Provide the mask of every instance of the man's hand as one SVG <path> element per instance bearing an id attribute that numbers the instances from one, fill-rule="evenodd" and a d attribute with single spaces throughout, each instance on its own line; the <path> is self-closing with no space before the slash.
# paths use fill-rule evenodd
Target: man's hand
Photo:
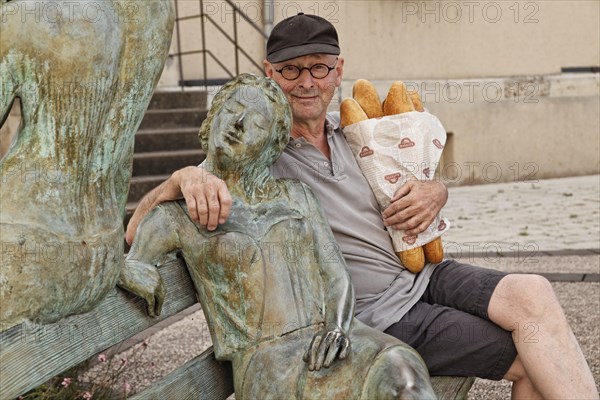
<path id="1" fill-rule="evenodd" d="M 184 198 L 186 202 L 190 216 L 195 221 L 211 230 L 216 229 L 217 225 L 225 222 L 229 215 L 232 201 L 226 185 L 222 180 L 200 167 L 189 166 L 176 171 L 164 182 L 148 193 L 139 203 L 127 226 L 126 239 L 128 245 L 132 243 L 138 226 L 145 215 L 157 205 L 163 202 Z"/>
<path id="2" fill-rule="evenodd" d="M 446 202 L 448 197 L 448 193 L 444 184 L 439 181 L 422 181 L 412 180 L 407 182 L 397 190 L 391 200 L 391 204 L 383 211 L 384 222 L 384 226 L 399 230 L 403 230 L 409 235 L 417 235 L 425 231 L 439 213 Z"/>
<path id="3" fill-rule="evenodd" d="M 319 370 L 323 367 L 328 368 L 335 359 L 344 359 L 348 354 L 350 347 L 350 342 L 348 338 L 338 327 L 329 331 L 325 330 L 316 334 L 313 338 L 309 347 L 303 357 L 304 361 L 308 363 L 309 370 Z"/>
<path id="4" fill-rule="evenodd" d="M 206 226 L 208 230 L 212 230 L 216 229 L 217 225 L 225 223 L 229 215 L 231 207 L 232 200 L 225 182 L 202 168 L 196 167 L 187 167 L 174 173 L 182 194 L 186 202 L 188 210 L 192 219 L 201 225 Z"/>

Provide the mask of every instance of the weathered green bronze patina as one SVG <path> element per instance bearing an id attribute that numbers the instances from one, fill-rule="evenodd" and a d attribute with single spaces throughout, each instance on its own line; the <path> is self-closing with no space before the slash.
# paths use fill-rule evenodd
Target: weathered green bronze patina
<path id="1" fill-rule="evenodd" d="M 4 120 L 15 98 L 19 97 L 22 103 L 23 122 L 14 143 L 1 161 L 0 223 L 1 245 L 0 292 L 0 321 L 3 329 L 27 320 L 43 323 L 55 321 L 69 314 L 83 312 L 93 307 L 116 283 L 123 264 L 123 220 L 132 162 L 133 139 L 162 71 L 170 43 L 173 25 L 173 13 L 171 0 L 127 1 L 41 1 L 0 0 L 0 123 Z"/>
<path id="2" fill-rule="evenodd" d="M 340 399 L 435 398 L 426 368 L 416 351 L 396 339 L 366 326 L 354 319 L 354 293 L 345 265 L 323 213 L 309 188 L 296 180 L 275 180 L 268 170 L 289 140 L 291 117 L 290 108 L 279 86 L 269 79 L 243 75 L 228 84 L 218 93 L 200 134 L 207 156 L 207 166 L 227 184 L 234 201 L 228 221 L 211 232 L 191 220 L 184 201 L 165 203 L 149 213 L 139 227 L 120 282 L 121 287 L 147 299 L 149 314 L 159 314 L 164 295 L 163 283 L 155 267 L 168 255 L 178 252 L 184 257 L 209 324 L 216 356 L 233 362 L 236 399 Z"/>

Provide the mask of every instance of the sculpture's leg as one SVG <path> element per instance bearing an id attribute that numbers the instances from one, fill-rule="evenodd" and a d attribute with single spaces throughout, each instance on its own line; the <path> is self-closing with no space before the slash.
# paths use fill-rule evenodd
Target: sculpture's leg
<path id="1" fill-rule="evenodd" d="M 0 119 L 4 118 L 16 96 L 21 99 L 23 122 L 14 143 L 0 161 L 2 188 L 0 192 L 0 230 L 2 241 L 0 252 L 0 323 L 6 326 L 28 320 L 43 323 L 54 322 L 70 314 L 88 311 L 109 291 L 113 289 L 123 265 L 123 219 L 131 170 L 134 134 L 143 116 L 161 72 L 168 51 L 173 24 L 173 6 L 170 0 L 135 2 L 124 0 L 100 2 L 92 0 L 81 0 L 79 7 L 71 8 L 68 0 L 56 0 L 57 7 L 76 11 L 67 19 L 37 21 L 13 12 L 26 5 L 26 0 L 0 1 L 2 21 L 0 28 Z M 81 5 L 98 11 L 98 17 L 92 24 Z"/>
<path id="2" fill-rule="evenodd" d="M 236 399 L 273 398 L 298 399 L 380 399 L 436 399 L 426 366 L 416 351 L 393 337 L 371 328 L 355 320 L 352 335 L 352 350 L 346 359 L 336 361 L 328 368 L 323 368 L 318 371 L 309 371 L 302 357 L 316 329 L 306 328 L 284 337 L 264 342 L 233 360 Z"/>
<path id="3" fill-rule="evenodd" d="M 398 345 L 386 349 L 380 353 L 371 368 L 363 386 L 362 399 L 413 399 L 418 400 L 435 399 L 436 397 L 431 386 L 428 372 L 422 360 L 414 350 L 403 346 Z"/>

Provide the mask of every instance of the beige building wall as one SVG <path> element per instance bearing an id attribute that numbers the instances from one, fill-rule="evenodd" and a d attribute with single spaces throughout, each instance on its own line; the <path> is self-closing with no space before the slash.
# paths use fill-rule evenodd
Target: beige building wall
<path id="1" fill-rule="evenodd" d="M 596 0 L 488 1 L 453 1 L 449 0 L 385 1 L 338 1 L 337 25 L 340 32 L 342 49 L 348 62 L 347 79 L 368 76 L 372 79 L 388 79 L 392 76 L 403 79 L 460 79 L 464 78 L 554 74 L 561 71 L 561 67 L 597 65 L 600 57 L 598 41 L 599 29 L 600 2 Z"/>
<path id="2" fill-rule="evenodd" d="M 428 109 L 438 116 L 450 135 L 438 173 L 449 185 L 457 185 L 528 180 L 534 183 L 537 179 L 600 173 L 600 82 L 598 73 L 560 73 L 563 67 L 598 67 L 600 63 L 600 0 L 510 1 L 384 0 L 308 1 L 273 1 L 272 11 L 261 1 L 240 1 L 235 3 L 258 25 L 268 30 L 269 16 L 276 23 L 299 12 L 317 14 L 331 21 L 338 29 L 345 66 L 344 81 L 330 109 L 335 110 L 343 98 L 351 95 L 352 82 L 361 77 L 374 82 L 382 98 L 393 81 L 400 80 L 419 90 Z M 204 1 L 205 12 L 227 32 L 232 32 L 234 17 L 228 4 L 221 1 Z M 264 57 L 264 40 L 238 17 L 238 30 L 243 33 L 243 46 L 259 63 Z M 181 25 L 180 37 L 182 50 L 199 47 L 198 19 Z M 208 48 L 230 64 L 233 55 L 232 46 L 214 33 L 206 33 Z M 184 60 L 185 79 L 199 79 L 204 72 L 199 56 L 191 56 Z M 181 15 L 199 13 L 199 1 L 179 0 Z M 165 71 L 163 88 L 177 82 L 173 60 Z M 225 78 L 223 71 L 209 61 L 207 71 L 209 78 Z M 243 62 L 241 72 L 262 73 L 248 63 Z"/>
<path id="3" fill-rule="evenodd" d="M 265 6 L 268 2 L 262 0 L 234 1 L 257 26 L 264 27 L 270 17 L 276 22 L 300 12 L 317 14 L 333 23 L 339 31 L 342 53 L 346 60 L 346 79 L 453 79 L 501 77 L 519 75 L 542 75 L 559 73 L 562 67 L 585 66 L 598 66 L 600 57 L 600 0 L 495 0 L 381 0 L 303 1 L 273 0 L 273 10 Z M 241 46 L 260 64 L 264 56 L 264 39 L 251 28 L 248 22 L 233 14 L 231 5 L 224 1 L 204 1 L 207 49 L 229 66 L 233 65 L 233 45 L 213 26 L 213 22 L 231 36 L 236 22 Z M 199 19 L 181 21 L 179 36 L 183 52 L 202 48 Z M 200 56 L 184 56 L 184 72 L 187 79 L 200 78 L 204 72 Z M 180 18 L 189 17 L 200 13 L 200 2 L 195 0 L 177 0 Z M 209 60 L 207 70 L 210 79 L 227 77 L 214 60 Z M 261 72 L 243 59 L 241 72 Z M 173 51 L 177 50 L 175 34 Z"/>
<path id="4" fill-rule="evenodd" d="M 275 23 L 299 12 L 321 15 L 338 28 L 345 65 L 344 81 L 330 109 L 336 110 L 342 98 L 350 96 L 352 83 L 360 77 L 374 82 L 383 99 L 392 81 L 400 79 L 419 90 L 428 109 L 437 116 L 450 134 L 439 173 L 451 185 L 527 180 L 600 173 L 600 78 L 598 73 L 560 73 L 563 67 L 600 67 L 600 0 L 481 1 L 473 0 L 418 0 L 272 1 L 273 9 L 266 6 L 270 1 L 234 1 L 258 27 L 268 32 L 270 19 Z M 180 66 L 179 57 L 169 56 L 158 90 L 177 90 L 182 70 L 184 79 L 222 79 L 230 76 L 216 60 L 220 61 L 235 75 L 235 48 L 225 35 L 237 36 L 240 46 L 259 67 L 255 65 L 238 52 L 239 72 L 262 73 L 265 40 L 248 22 L 233 13 L 232 7 L 226 1 L 204 1 L 204 36 L 200 19 L 200 2 L 196 0 L 176 0 L 180 21 L 173 35 L 171 54 L 200 50 L 204 41 L 209 55 L 205 68 L 201 54 L 182 55 Z M 3 130 L 0 146 L 6 148 L 21 117 L 16 108 Z M 209 97 L 217 88 L 209 87 Z"/>
<path id="5" fill-rule="evenodd" d="M 538 179 L 594 174 L 599 173 L 600 151 L 600 74 L 558 74 L 525 77 L 408 81 L 409 86 L 418 88 L 428 110 L 439 118 L 449 134 L 443 158 L 437 174 L 449 185 L 458 185 L 518 181 L 535 183 Z M 392 81 L 375 81 L 379 93 L 385 94 Z M 344 93 L 350 93 L 352 82 L 345 82 Z"/>

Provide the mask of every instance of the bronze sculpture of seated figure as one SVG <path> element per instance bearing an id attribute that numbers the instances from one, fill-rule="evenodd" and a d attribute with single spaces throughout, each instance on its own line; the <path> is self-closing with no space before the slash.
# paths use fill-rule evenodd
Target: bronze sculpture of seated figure
<path id="1" fill-rule="evenodd" d="M 209 114 L 200 131 L 201 142 L 207 153 L 206 167 L 226 182 L 234 201 L 228 221 L 212 232 L 190 219 L 184 200 L 164 203 L 149 213 L 139 227 L 120 280 L 120 286 L 146 299 L 150 315 L 159 314 L 165 291 L 156 267 L 167 254 L 179 252 L 185 260 L 210 327 L 216 358 L 232 361 L 236 399 L 338 398 L 342 399 L 435 398 L 426 367 L 418 354 L 407 345 L 354 319 L 354 293 L 344 261 L 316 198 L 306 185 L 297 180 L 273 178 L 268 168 L 279 156 L 288 142 L 291 123 L 291 112 L 286 99 L 278 85 L 269 79 L 244 74 L 225 85 L 216 96 Z"/>

